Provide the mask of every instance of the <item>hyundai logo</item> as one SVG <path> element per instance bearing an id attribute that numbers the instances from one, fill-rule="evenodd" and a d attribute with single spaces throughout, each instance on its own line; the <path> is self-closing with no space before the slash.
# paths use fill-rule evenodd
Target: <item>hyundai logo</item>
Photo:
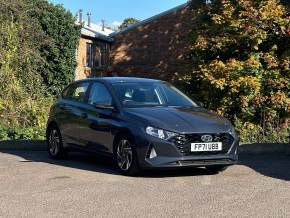
<path id="1" fill-rule="evenodd" d="M 201 140 L 204 142 L 212 142 L 213 141 L 213 137 L 210 135 L 203 135 L 202 137 L 201 135 Z"/>

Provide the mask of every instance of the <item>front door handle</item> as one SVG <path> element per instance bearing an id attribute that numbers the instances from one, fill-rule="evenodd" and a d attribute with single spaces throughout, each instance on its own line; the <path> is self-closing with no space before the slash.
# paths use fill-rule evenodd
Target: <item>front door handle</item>
<path id="1" fill-rule="evenodd" d="M 87 119 L 88 118 L 88 114 L 86 113 L 82 113 L 80 117 L 84 119 Z"/>

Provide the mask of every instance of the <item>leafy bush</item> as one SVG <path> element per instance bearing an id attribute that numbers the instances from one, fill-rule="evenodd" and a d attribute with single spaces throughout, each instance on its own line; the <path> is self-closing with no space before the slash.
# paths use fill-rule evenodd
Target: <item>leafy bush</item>
<path id="1" fill-rule="evenodd" d="M 251 141 L 260 140 L 266 141 L 271 139 L 270 135 L 272 135 L 274 140 L 279 139 L 280 132 L 285 132 L 285 136 L 281 135 L 281 140 L 285 141 L 290 134 L 289 130 L 290 114 L 290 20 L 287 8 L 277 0 L 265 0 L 261 1 L 251 0 L 228 1 L 222 0 L 212 0 L 210 4 L 205 4 L 201 1 L 193 1 L 194 17 L 193 28 L 190 35 L 192 43 L 190 52 L 188 56 L 192 64 L 191 68 L 179 78 L 186 83 L 186 90 L 194 97 L 207 103 L 209 108 L 229 118 L 233 121 L 237 118 L 241 123 L 237 127 L 243 135 Z M 262 134 L 262 140 L 260 136 L 261 128 L 265 130 L 265 126 L 271 126 L 279 119 L 279 128 L 270 129 L 273 134 Z M 247 128 L 251 125 L 255 128 Z"/>
<path id="2" fill-rule="evenodd" d="M 271 143 L 288 143 L 290 142 L 289 133 L 290 129 L 288 128 L 281 128 L 281 127 L 270 124 L 267 126 L 263 127 L 260 125 L 256 125 L 252 123 L 246 122 L 244 123 L 237 119 L 234 123 L 236 128 L 238 129 L 238 132 L 240 136 L 241 141 L 245 143 L 254 143 L 258 142 Z"/>
<path id="3" fill-rule="evenodd" d="M 1 121 L 0 122 L 0 140 L 8 140 L 9 138 L 8 133 L 8 129 L 6 128 L 5 127 Z"/>
<path id="4" fill-rule="evenodd" d="M 44 0 L 26 0 L 31 7 L 36 9 L 32 13 L 37 19 L 42 29 L 50 40 L 42 45 L 41 52 L 42 57 L 46 59 L 45 63 L 41 67 L 41 74 L 50 94 L 54 95 L 58 95 L 64 87 L 75 79 L 75 70 L 77 65 L 76 60 L 76 50 L 79 43 L 81 32 L 81 26 L 75 24 L 75 20 L 72 14 L 61 5 L 54 5 Z"/>
<path id="5" fill-rule="evenodd" d="M 76 38 L 80 31 L 78 26 L 74 25 L 74 18 L 60 6 L 54 6 L 42 0 L 0 0 L 0 97 L 0 140 L 15 139 L 33 138 L 37 139 L 44 138 L 45 129 L 49 110 L 54 98 L 59 92 L 65 84 L 73 80 L 75 61 Z M 45 26 L 43 19 L 48 19 Z M 56 30 L 55 34 L 51 33 L 52 29 Z M 51 48 L 57 53 L 52 53 Z M 59 36 L 55 35 L 59 31 Z M 66 28 L 67 32 L 62 29 Z M 50 83 L 47 78 L 51 79 Z M 56 56 L 60 56 L 58 60 Z"/>

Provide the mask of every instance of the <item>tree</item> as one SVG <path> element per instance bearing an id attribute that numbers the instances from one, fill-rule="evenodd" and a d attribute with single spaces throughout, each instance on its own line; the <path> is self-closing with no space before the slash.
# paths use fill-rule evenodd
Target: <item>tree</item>
<path id="1" fill-rule="evenodd" d="M 135 18 L 129 17 L 131 18 L 126 18 L 119 27 L 120 31 L 121 30 L 128 27 L 133 24 L 140 22 L 141 21 Z"/>
<path id="2" fill-rule="evenodd" d="M 45 87 L 43 83 L 42 77 L 39 71 L 39 66 L 43 65 L 45 61 L 42 58 L 40 50 L 43 42 L 47 40 L 46 34 L 43 31 L 37 19 L 29 15 L 30 7 L 22 0 L 0 0 L 0 39 L 0 105 L 0 140 L 12 138 L 12 139 L 29 137 L 36 138 L 43 136 L 45 127 L 50 99 L 49 95 L 45 95 Z"/>
<path id="3" fill-rule="evenodd" d="M 42 47 L 41 52 L 46 61 L 41 70 L 44 81 L 47 86 L 50 93 L 57 96 L 65 86 L 74 80 L 75 76 L 75 70 L 77 65 L 76 60 L 76 50 L 79 43 L 81 31 L 81 26 L 75 24 L 75 20 L 72 14 L 68 11 L 66 11 L 62 5 L 54 5 L 44 0 L 25 0 L 33 5 L 30 6 L 35 9 L 32 16 L 36 16 L 43 30 L 50 39 L 48 43 L 45 43 Z"/>
<path id="4" fill-rule="evenodd" d="M 45 129 L 49 108 L 55 95 L 59 93 L 64 86 L 74 79 L 74 74 L 76 62 L 75 51 L 79 41 L 80 31 L 80 26 L 75 25 L 73 17 L 70 13 L 65 11 L 62 6 L 55 6 L 43 0 L 0 0 L 0 91 L 0 140 L 11 139 L 36 138 L 43 138 L 45 135 Z"/>
<path id="5" fill-rule="evenodd" d="M 201 1 L 194 1 L 192 6 L 196 12 L 192 30 L 190 35 L 191 39 L 191 51 L 188 56 L 192 64 L 191 73 L 184 75 L 181 79 L 185 80 L 192 95 L 207 102 L 208 107 L 228 117 L 239 124 L 240 130 L 251 129 L 250 131 L 262 129 L 263 133 L 270 128 L 283 126 L 285 131 L 289 134 L 288 124 L 290 109 L 290 41 L 289 26 L 290 20 L 286 7 L 277 0 L 213 0 L 208 5 Z"/>

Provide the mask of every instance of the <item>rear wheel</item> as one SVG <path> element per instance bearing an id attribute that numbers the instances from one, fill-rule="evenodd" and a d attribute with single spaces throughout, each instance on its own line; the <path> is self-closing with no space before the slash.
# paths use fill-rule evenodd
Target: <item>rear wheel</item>
<path id="1" fill-rule="evenodd" d="M 47 147 L 49 155 L 52 159 L 60 159 L 64 158 L 67 154 L 67 153 L 63 147 L 63 143 L 60 131 L 59 130 L 56 126 L 50 126 L 47 133 Z"/>
<path id="2" fill-rule="evenodd" d="M 139 168 L 137 156 L 134 143 L 133 142 L 128 136 L 121 136 L 116 142 L 115 148 L 114 151 L 114 158 L 117 167 L 121 173 L 121 174 L 129 176 L 133 176 L 137 174 L 140 170 Z"/>

